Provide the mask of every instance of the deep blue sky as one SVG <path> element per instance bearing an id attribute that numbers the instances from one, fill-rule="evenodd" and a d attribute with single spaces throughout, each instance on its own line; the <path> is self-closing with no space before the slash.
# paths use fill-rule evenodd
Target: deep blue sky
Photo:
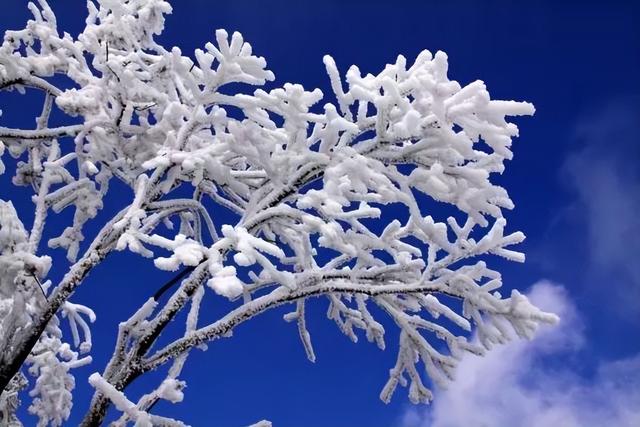
<path id="1" fill-rule="evenodd" d="M 215 28 L 241 31 L 256 53 L 265 57 L 279 84 L 292 81 L 330 93 L 321 56 L 331 53 L 342 70 L 355 63 L 364 71 L 376 72 L 401 53 L 411 60 L 422 49 L 449 53 L 450 77 L 464 84 L 479 78 L 485 81 L 493 98 L 525 100 L 535 103 L 536 116 L 517 120 L 522 134 L 514 144 L 515 157 L 499 181 L 508 189 L 517 208 L 507 216 L 511 230 L 522 229 L 529 238 L 521 247 L 528 255 L 527 264 L 504 265 L 505 286 L 525 289 L 543 277 L 564 285 L 585 317 L 588 342 L 574 370 L 587 378 L 599 361 L 627 357 L 640 352 L 639 327 L 640 266 L 632 254 L 640 251 L 640 167 L 638 137 L 640 129 L 640 1 L 557 1 L 519 2 L 336 0 L 312 1 L 232 1 L 174 0 L 174 14 L 168 17 L 162 40 L 166 45 L 178 45 L 186 55 L 212 39 Z M 314 303 L 309 322 L 319 360 L 313 365 L 306 360 L 295 327 L 281 321 L 282 310 L 267 314 L 238 329 L 235 338 L 213 343 L 207 353 L 194 352 L 184 376 L 188 383 L 185 401 L 178 405 L 157 405 L 158 414 L 174 414 L 192 425 L 242 426 L 267 417 L 277 426 L 390 426 L 397 424 L 408 402 L 401 389 L 389 406 L 378 401 L 378 394 L 395 359 L 393 327 L 389 327 L 388 350 L 382 353 L 365 340 L 353 345 L 324 317 L 325 301 Z M 94 272 L 77 293 L 76 302 L 90 301 L 99 318 L 94 325 L 94 364 L 77 372 L 78 394 L 70 426 L 75 424 L 86 408 L 91 391 L 85 379 L 90 372 L 103 370 L 115 337 L 115 325 L 126 317 L 170 275 L 156 271 L 146 259 L 118 254 Z M 38 110 L 32 92 L 26 97 L 0 94 L 1 126 L 33 126 L 33 118 L 25 113 Z M 84 0 L 51 0 L 61 30 L 78 34 L 86 12 Z M 29 17 L 25 0 L 5 0 L 0 15 L 0 31 L 20 28 Z M 13 199 L 27 219 L 33 210 L 26 196 L 11 188 L 8 173 L 0 178 L 0 197 Z"/>

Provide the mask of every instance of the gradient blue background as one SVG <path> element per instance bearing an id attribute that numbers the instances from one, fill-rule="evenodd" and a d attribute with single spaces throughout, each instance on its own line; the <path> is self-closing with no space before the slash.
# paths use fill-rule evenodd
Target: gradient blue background
<path id="1" fill-rule="evenodd" d="M 538 113 L 532 118 L 517 119 L 522 134 L 514 144 L 515 157 L 498 181 L 508 188 L 517 209 L 507 214 L 510 230 L 523 230 L 529 239 L 520 248 L 528 254 L 526 265 L 501 263 L 506 286 L 524 289 L 543 277 L 566 285 L 586 319 L 588 342 L 578 360 L 552 360 L 562 366 L 572 362 L 574 370 L 588 379 L 599 361 L 624 357 L 640 352 L 639 327 L 640 268 L 632 255 L 640 252 L 640 185 L 638 136 L 640 132 L 640 1 L 559 1 L 531 2 L 501 1 L 292 1 L 228 1 L 174 0 L 174 14 L 168 17 L 162 43 L 180 46 L 186 55 L 212 39 L 215 28 L 240 31 L 276 74 L 277 84 L 296 82 L 331 93 L 321 58 L 326 53 L 333 55 L 342 72 L 355 63 L 365 72 L 376 72 L 401 53 L 411 60 L 423 49 L 446 51 L 450 60 L 450 77 L 464 84 L 480 78 L 485 81 L 493 98 L 533 101 Z M 355 346 L 324 317 L 326 303 L 318 299 L 311 307 L 308 320 L 318 359 L 314 365 L 306 360 L 295 327 L 280 319 L 285 310 L 276 310 L 240 327 L 233 338 L 212 343 L 208 352 L 194 351 L 183 376 L 188 382 L 185 401 L 179 405 L 160 404 L 154 409 L 158 414 L 174 415 L 195 426 L 242 426 L 266 418 L 278 426 L 391 426 L 397 424 L 409 401 L 401 389 L 387 406 L 377 396 L 395 359 L 395 329 L 388 325 L 387 350 L 382 352 L 363 338 Z M 78 392 L 69 425 L 75 425 L 86 409 L 91 393 L 85 377 L 104 368 L 114 342 L 117 323 L 125 319 L 171 275 L 154 269 L 150 262 L 130 254 L 117 254 L 94 271 L 74 297 L 75 302 L 90 302 L 99 317 L 94 326 L 94 364 L 76 372 Z M 33 127 L 41 97 L 31 91 L 25 96 L 0 93 L 0 126 Z M 86 12 L 83 0 L 51 1 L 61 29 L 75 35 L 81 30 Z M 0 31 L 20 28 L 30 17 L 24 0 L 5 0 L 0 7 Z M 29 198 L 9 184 L 13 164 L 8 160 L 8 173 L 0 177 L 0 198 L 13 200 L 28 223 L 34 213 Z M 130 194 L 116 195 L 104 214 L 115 211 Z M 52 218 L 50 226 L 60 228 L 71 212 Z M 144 391 L 152 376 L 133 384 L 132 391 Z M 213 311 L 219 310 L 217 299 L 208 298 Z M 63 270 L 53 268 L 52 277 L 59 278 Z M 25 425 L 35 425 L 34 417 Z"/>

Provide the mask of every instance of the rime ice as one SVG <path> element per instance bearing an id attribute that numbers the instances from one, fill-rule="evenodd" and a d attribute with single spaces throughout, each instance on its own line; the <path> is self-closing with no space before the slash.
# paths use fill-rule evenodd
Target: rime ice
<path id="1" fill-rule="evenodd" d="M 110 404 L 123 414 L 115 425 L 183 425 L 153 413 L 156 401 L 181 402 L 186 384 L 179 378 L 190 351 L 216 339 L 231 336 L 236 326 L 273 307 L 289 303 L 294 310 L 284 318 L 295 325 L 309 360 L 316 359 L 304 311 L 309 298 L 321 296 L 329 303 L 328 318 L 354 342 L 361 335 L 385 349 L 385 329 L 369 308 L 379 307 L 400 330 L 396 362 L 379 397 L 387 403 L 399 384 L 407 387 L 411 402 L 428 402 L 432 396 L 421 370 L 435 383 L 447 385 L 463 352 L 481 353 L 515 335 L 530 338 L 540 322 L 552 322 L 556 318 L 537 309 L 515 290 L 507 299 L 498 294 L 502 276 L 491 267 L 491 254 L 522 263 L 525 256 L 512 247 L 525 239 L 522 233 L 509 231 L 503 211 L 514 207 L 506 190 L 492 182 L 493 175 L 503 172 L 519 129 L 507 117 L 534 114 L 531 103 L 492 100 L 483 81 L 463 85 L 449 78 L 447 55 L 422 51 L 414 61 L 401 56 L 377 73 L 365 73 L 353 65 L 344 74 L 330 56 L 324 56 L 331 96 L 291 83 L 269 90 L 260 87 L 276 77 L 240 34 L 217 30 L 214 41 L 190 54 L 155 42 L 172 7 L 163 0 L 89 1 L 85 30 L 75 39 L 58 29 L 54 13 L 44 0 L 28 5 L 34 17 L 23 30 L 6 32 L 0 50 L 0 90 L 40 91 L 45 99 L 34 130 L 0 127 L 0 172 L 14 173 L 13 183 L 33 192 L 36 220 L 26 228 L 9 202 L 0 201 L 0 335 L 3 363 L 0 374 L 5 390 L 0 405 L 4 418 L 16 421 L 17 394 L 27 383 L 17 370 L 24 361 L 36 381 L 29 388 L 34 399 L 30 409 L 43 424 L 62 425 L 72 408 L 73 368 L 91 360 L 78 354 L 90 352 L 93 310 L 69 301 L 75 290 L 111 251 L 126 251 L 153 259 L 157 268 L 180 272 L 173 284 L 162 289 L 120 326 L 112 358 L 104 371 L 88 378 L 95 391 L 84 425 L 100 424 Z M 86 235 L 86 224 L 96 219 L 115 179 L 132 190 L 126 207 L 100 225 L 97 235 Z M 137 376 L 166 365 L 167 377 L 136 402 L 127 397 L 126 387 Z M 56 284 L 46 281 L 51 260 L 44 254 L 48 249 L 66 251 L 68 273 Z M 70 207 L 75 216 L 59 236 L 41 242 L 48 218 Z M 236 307 L 213 323 L 199 322 L 199 311 L 216 303 L 204 299 L 229 298 Z M 189 312 L 180 338 L 158 347 L 156 340 L 181 310 Z M 440 210 L 426 212 L 417 194 L 454 209 L 455 215 L 443 218 Z M 81 123 L 55 128 L 48 123 L 54 107 Z M 221 206 L 236 214 L 236 223 L 222 224 L 216 214 Z M 75 87 L 60 90 L 50 78 L 58 73 L 67 76 Z M 388 209 L 403 209 L 405 219 L 388 221 Z M 69 320 L 69 338 L 58 328 L 61 317 Z M 478 331 L 479 345 L 470 341 L 471 330 Z M 444 304 L 443 296 L 453 297 L 457 304 Z M 445 328 L 444 317 L 459 328 Z M 7 164 L 8 155 L 20 160 Z"/>

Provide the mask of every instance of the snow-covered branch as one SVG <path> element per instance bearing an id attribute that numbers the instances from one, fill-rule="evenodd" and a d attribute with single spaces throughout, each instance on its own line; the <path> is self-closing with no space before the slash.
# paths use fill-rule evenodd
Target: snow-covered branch
<path id="1" fill-rule="evenodd" d="M 0 89 L 45 95 L 35 130 L 0 127 L 0 172 L 12 171 L 14 184 L 33 192 L 35 218 L 28 231 L 11 204 L 0 201 L 0 267 L 10 273 L 0 276 L 0 341 L 2 351 L 0 412 L 14 408 L 23 363 L 39 378 L 32 390 L 39 398 L 34 410 L 45 424 L 62 425 L 71 408 L 72 368 L 89 360 L 77 355 L 91 350 L 92 309 L 69 301 L 75 291 L 112 251 L 127 251 L 151 259 L 159 270 L 181 271 L 163 286 L 148 289 L 149 298 L 130 319 L 121 323 L 113 356 L 104 371 L 89 378 L 96 391 L 84 425 L 100 425 L 111 403 L 123 414 L 119 423 L 181 425 L 149 412 L 157 400 L 181 401 L 185 382 L 178 378 L 190 351 L 231 333 L 240 324 L 280 305 L 291 304 L 294 308 L 284 319 L 295 323 L 308 359 L 316 360 L 305 311 L 312 298 L 323 297 L 329 303 L 327 318 L 354 342 L 361 335 L 385 349 L 385 328 L 399 327 L 398 359 L 380 396 L 387 402 L 398 385 L 407 385 L 412 402 L 430 400 L 429 381 L 446 384 L 463 352 L 481 353 L 515 335 L 529 339 L 540 322 L 554 322 L 555 316 L 540 312 L 515 290 L 506 299 L 497 290 L 503 285 L 500 273 L 492 268 L 492 255 L 523 263 L 525 256 L 512 247 L 525 239 L 521 232 L 509 232 L 503 212 L 514 207 L 505 188 L 492 182 L 513 156 L 511 145 L 519 130 L 507 117 L 534 114 L 531 103 L 492 100 L 483 81 L 463 85 L 449 78 L 447 54 L 422 51 L 412 63 L 402 56 L 377 73 L 363 73 L 354 65 L 343 74 L 330 56 L 323 58 L 333 96 L 295 84 L 265 86 L 276 77 L 240 34 L 217 30 L 214 41 L 186 56 L 178 47 L 166 48 L 155 42 L 172 7 L 165 0 L 89 1 L 85 29 L 76 37 L 59 31 L 56 16 L 45 0 L 28 4 L 33 16 L 23 30 L 6 32 L 0 48 Z M 70 208 L 75 213 L 60 235 L 45 242 L 50 250 L 64 249 L 67 260 L 57 267 L 67 273 L 61 278 L 48 277 L 51 261 L 41 240 L 53 215 Z M 126 397 L 126 387 L 138 376 L 171 362 L 167 378 L 137 402 Z M 227 298 L 236 306 L 215 322 L 198 324 L 203 299 Z M 159 347 L 158 338 L 188 306 L 188 321 L 180 338 Z M 98 215 L 106 203 L 120 205 L 120 211 L 109 219 Z M 71 345 L 65 342 L 58 326 L 61 317 L 69 320 Z M 52 84 L 56 75 L 66 75 L 71 87 L 61 89 Z M 48 403 L 52 392 L 62 393 L 64 404 L 54 408 Z M 53 109 L 72 119 L 50 125 Z M 90 236 L 89 222 L 98 222 L 99 233 Z M 9 155 L 18 161 L 7 166 L 3 163 Z M 480 343 L 470 341 L 475 330 Z"/>

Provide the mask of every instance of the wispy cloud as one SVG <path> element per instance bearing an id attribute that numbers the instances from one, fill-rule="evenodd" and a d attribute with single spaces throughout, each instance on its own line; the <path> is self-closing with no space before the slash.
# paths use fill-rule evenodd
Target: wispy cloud
<path id="1" fill-rule="evenodd" d="M 578 127 L 576 136 L 582 148 L 569 156 L 564 167 L 564 174 L 577 197 L 578 210 L 584 215 L 587 232 L 589 253 L 592 266 L 601 270 L 606 275 L 613 275 L 613 279 L 623 283 L 625 293 L 631 291 L 640 298 L 640 263 L 636 260 L 640 250 L 640 108 L 636 105 L 640 102 L 637 98 L 634 102 L 618 102 L 605 107 L 596 114 L 585 119 Z"/>
<path id="2" fill-rule="evenodd" d="M 447 390 L 438 391 L 432 407 L 408 409 L 401 422 L 402 427 L 597 427 L 605 426 L 635 427 L 640 425 L 640 356 L 620 361 L 603 363 L 589 377 L 578 373 L 579 352 L 585 340 L 583 322 L 563 287 L 544 281 L 533 286 L 529 294 L 530 299 L 543 309 L 558 313 L 563 320 L 558 327 L 542 329 L 534 341 L 515 341 L 495 349 L 484 357 L 467 356 L 463 359 L 457 372 L 456 379 Z"/>
<path id="3" fill-rule="evenodd" d="M 610 300 L 618 301 L 616 305 L 605 305 L 601 307 L 610 317 L 634 323 L 640 320 L 640 263 L 637 259 L 640 249 L 640 96 L 609 102 L 585 116 L 575 125 L 572 151 L 568 154 L 560 171 L 559 183 L 567 192 L 566 204 L 560 208 L 558 216 L 550 225 L 547 234 L 536 251 L 536 258 L 549 269 L 547 274 L 558 275 L 571 281 L 570 286 L 573 292 L 580 290 L 585 300 L 592 301 L 601 298 L 604 289 Z"/>

